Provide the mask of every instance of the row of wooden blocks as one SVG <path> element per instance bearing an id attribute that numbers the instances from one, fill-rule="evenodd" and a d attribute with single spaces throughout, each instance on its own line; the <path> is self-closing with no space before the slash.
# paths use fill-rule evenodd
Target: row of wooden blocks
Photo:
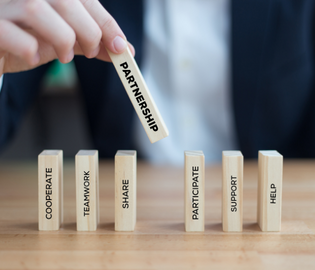
<path id="1" fill-rule="evenodd" d="M 45 150 L 38 156 L 39 196 L 39 230 L 58 230 L 63 221 L 63 157 L 62 150 Z M 262 231 L 280 231 L 281 227 L 282 175 L 283 157 L 277 151 L 259 151 L 258 196 L 257 221 Z M 99 222 L 99 166 L 97 150 L 80 150 L 75 157 L 76 175 L 76 215 L 78 231 L 95 231 Z M 115 156 L 115 231 L 133 231 L 136 225 L 137 167 L 137 160 L 136 151 L 118 151 Z M 243 154 L 239 151 L 223 151 L 222 156 L 222 226 L 224 232 L 241 232 L 243 225 Z M 202 151 L 185 151 L 185 231 L 190 232 L 204 231 L 205 217 L 205 159 Z"/>

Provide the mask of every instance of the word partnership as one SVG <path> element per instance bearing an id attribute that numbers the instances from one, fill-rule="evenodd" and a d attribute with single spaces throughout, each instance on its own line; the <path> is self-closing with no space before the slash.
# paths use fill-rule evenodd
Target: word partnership
<path id="1" fill-rule="evenodd" d="M 143 126 L 152 144 L 153 143 L 162 139 L 168 136 L 169 134 L 168 130 L 152 97 L 149 91 L 141 73 L 128 47 L 125 52 L 118 55 L 107 51 L 121 80 L 128 95 Z"/>
<path id="2" fill-rule="evenodd" d="M 63 158 L 61 150 L 45 150 L 38 156 L 39 230 L 58 230 L 63 220 Z M 258 197 L 257 220 L 262 231 L 281 231 L 281 226 L 282 176 L 283 164 L 283 157 L 276 151 L 259 151 L 258 164 Z M 97 150 L 80 150 L 75 157 L 76 173 L 76 199 L 77 231 L 95 231 L 99 222 L 99 166 Z M 136 151 L 117 151 L 115 158 L 115 231 L 134 231 L 136 223 L 137 181 L 137 156 Z M 241 232 L 243 228 L 243 154 L 239 151 L 222 151 L 222 229 L 226 232 Z M 202 151 L 185 151 L 184 182 L 185 232 L 203 232 L 205 227 L 205 158 Z"/>

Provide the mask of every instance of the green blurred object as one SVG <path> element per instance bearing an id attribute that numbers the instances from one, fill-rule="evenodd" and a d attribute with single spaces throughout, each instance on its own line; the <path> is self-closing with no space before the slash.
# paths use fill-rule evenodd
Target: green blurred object
<path id="1" fill-rule="evenodd" d="M 69 63 L 65 64 L 63 64 L 57 60 L 54 60 L 50 67 L 45 75 L 43 82 L 45 88 L 72 88 L 76 85 L 78 80 L 76 70 L 73 61 Z"/>

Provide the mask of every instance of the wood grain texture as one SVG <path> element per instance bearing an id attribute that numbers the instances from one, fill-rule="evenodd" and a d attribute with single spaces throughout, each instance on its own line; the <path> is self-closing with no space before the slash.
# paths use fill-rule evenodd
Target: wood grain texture
<path id="1" fill-rule="evenodd" d="M 38 157 L 38 228 L 42 231 L 46 231 L 59 230 L 60 226 L 63 221 L 63 154 L 62 150 L 44 150 Z"/>
<path id="2" fill-rule="evenodd" d="M 204 231 L 205 223 L 205 164 L 204 166 L 205 160 L 204 155 L 202 151 L 185 151 L 184 155 L 185 157 L 185 169 L 184 167 L 185 175 L 184 183 L 185 187 L 185 228 L 186 232 L 200 232 Z"/>
<path id="3" fill-rule="evenodd" d="M 282 198 L 282 188 L 283 166 L 283 157 L 276 151 L 259 151 L 258 191 L 257 216 L 258 223 L 262 231 L 281 231 L 281 220 Z"/>
<path id="4" fill-rule="evenodd" d="M 136 151 L 121 150 L 116 153 L 115 158 L 115 231 L 134 231 L 136 223 L 137 209 L 137 155 Z"/>
<path id="5" fill-rule="evenodd" d="M 38 231 L 38 214 L 37 165 L 36 161 L 0 161 L 0 269 L 210 269 L 264 269 L 291 270 L 300 269 L 314 270 L 315 263 L 315 160 L 285 160 L 283 166 L 283 192 L 282 223 L 280 232 L 262 232 L 257 223 L 257 190 L 258 162 L 245 160 L 244 167 L 243 233 L 222 232 L 221 220 L 222 168 L 221 164 L 206 166 L 207 183 L 205 187 L 206 199 L 205 232 L 185 232 L 184 219 L 184 187 L 183 182 L 184 172 L 182 167 L 151 165 L 138 160 L 137 171 L 137 225 L 134 232 L 116 232 L 114 224 L 115 218 L 115 178 L 114 161 L 100 161 L 100 206 L 101 216 L 100 223 L 96 231 L 88 232 L 76 232 L 75 164 L 73 159 L 64 161 L 64 222 L 59 231 Z"/>
<path id="6" fill-rule="evenodd" d="M 230 232 L 241 232 L 243 228 L 243 154 L 239 151 L 223 151 L 222 154 L 222 225 L 223 231 Z"/>
<path id="7" fill-rule="evenodd" d="M 99 167 L 98 150 L 80 150 L 75 157 L 76 185 L 76 223 L 78 231 L 95 231 L 100 220 L 99 215 Z"/>
<path id="8" fill-rule="evenodd" d="M 120 78 L 129 97 L 140 120 L 152 144 L 168 136 L 169 134 L 168 130 L 161 115 L 145 82 L 138 66 L 128 47 L 125 52 L 121 54 L 117 55 L 112 53 L 109 50 L 108 53 L 113 63 Z"/>

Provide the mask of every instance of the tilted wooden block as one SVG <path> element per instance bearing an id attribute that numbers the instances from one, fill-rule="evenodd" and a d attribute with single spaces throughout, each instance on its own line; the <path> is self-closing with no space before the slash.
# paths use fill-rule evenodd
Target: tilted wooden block
<path id="1" fill-rule="evenodd" d="M 185 154 L 185 192 L 185 231 L 190 232 L 204 231 L 205 213 L 205 170 L 204 166 L 205 161 L 203 151 L 185 151 L 184 156 Z"/>
<path id="2" fill-rule="evenodd" d="M 76 185 L 76 211 L 77 231 L 95 231 L 99 222 L 99 167 L 98 150 L 81 150 L 75 155 Z"/>
<path id="3" fill-rule="evenodd" d="M 243 228 L 243 154 L 239 151 L 223 151 L 222 154 L 222 225 L 223 231 L 230 232 L 241 232 Z"/>
<path id="4" fill-rule="evenodd" d="M 168 136 L 169 134 L 168 130 L 152 97 L 148 89 L 141 73 L 128 47 L 125 52 L 118 55 L 107 51 L 123 84 L 126 91 L 133 105 L 144 128 L 152 144 L 153 143 L 164 138 Z"/>
<path id="5" fill-rule="evenodd" d="M 262 231 L 281 231 L 281 218 L 282 196 L 282 188 L 283 166 L 283 156 L 276 151 L 259 151 L 259 162 L 258 189 L 258 204 L 257 215 L 258 223 Z"/>
<path id="6" fill-rule="evenodd" d="M 136 151 L 121 151 L 116 152 L 115 159 L 115 231 L 134 231 L 136 223 L 136 211 L 137 189 L 137 156 Z"/>
<path id="7" fill-rule="evenodd" d="M 38 210 L 39 226 L 39 230 L 51 231 L 52 230 L 59 230 L 60 226 L 63 221 L 63 154 L 62 150 L 44 150 L 38 157 Z"/>

